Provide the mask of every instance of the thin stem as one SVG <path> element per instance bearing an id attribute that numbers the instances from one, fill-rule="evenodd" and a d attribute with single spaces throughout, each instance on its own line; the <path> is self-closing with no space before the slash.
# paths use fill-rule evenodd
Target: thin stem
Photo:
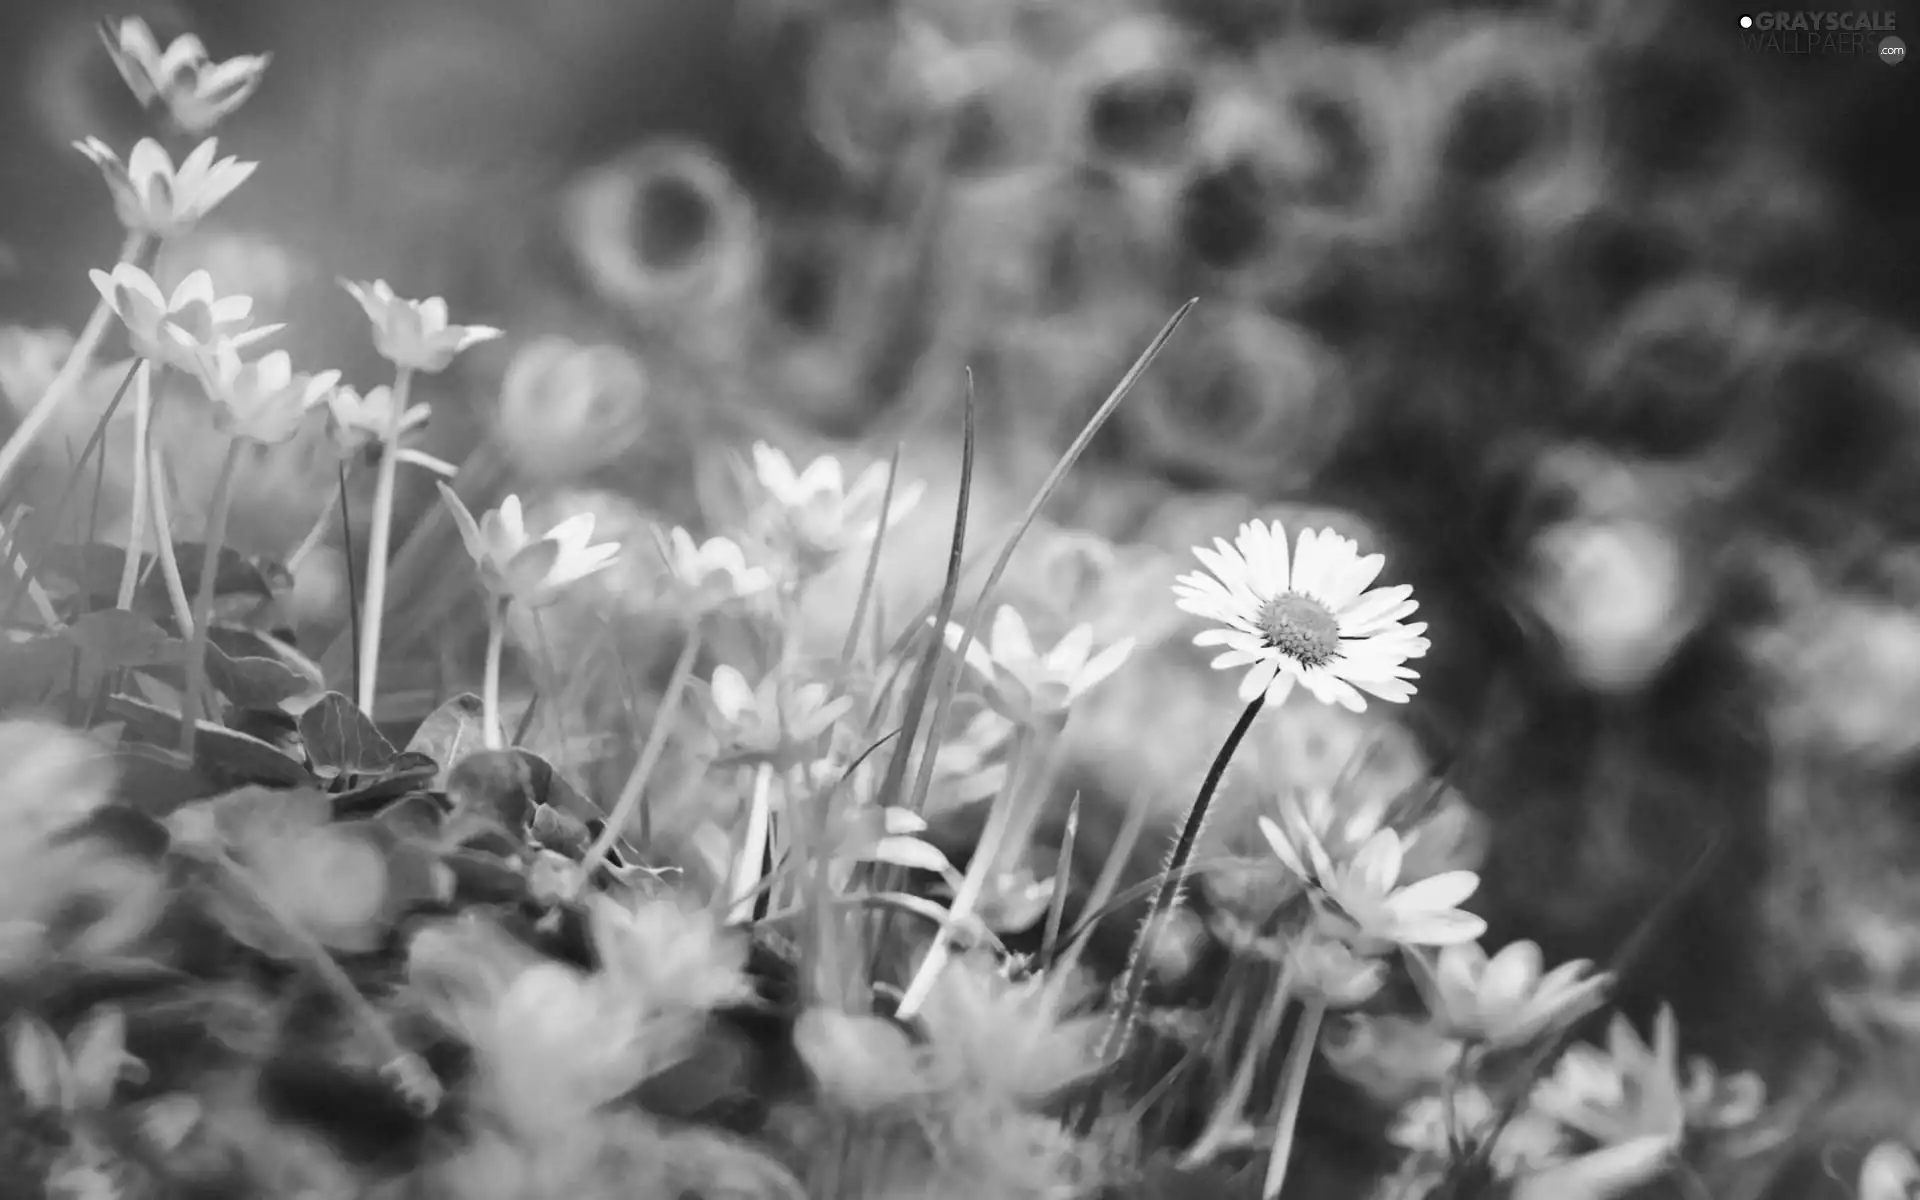
<path id="1" fill-rule="evenodd" d="M 205 659 L 221 551 L 224 544 L 231 507 L 234 477 L 248 441 L 235 436 L 230 442 L 215 486 L 192 622 L 193 630 L 186 666 L 186 690 L 182 707 L 181 754 L 192 761 L 206 673 Z"/>
<path id="2" fill-rule="evenodd" d="M 732 906 L 729 916 L 729 923 L 751 922 L 760 890 L 762 865 L 767 850 L 772 799 L 773 770 L 771 764 L 763 763 L 757 769 L 754 790 L 741 850 L 731 879 Z"/>
<path id="3" fill-rule="evenodd" d="M 180 636 L 191 638 L 196 627 L 190 609 L 174 546 L 167 496 L 168 486 L 164 457 L 158 444 L 148 447 L 149 462 L 148 475 L 153 526 L 162 575 Z"/>
<path id="4" fill-rule="evenodd" d="M 402 418 L 409 404 L 413 369 L 401 366 L 397 371 L 389 427 L 381 448 L 373 506 L 371 539 L 363 616 L 365 628 L 358 655 L 358 705 L 371 719 L 375 710 L 380 645 L 388 575 L 388 568 Z"/>
<path id="5" fill-rule="evenodd" d="M 135 402 L 135 444 L 133 454 L 131 509 L 125 560 L 116 599 L 116 607 L 125 610 L 132 609 L 142 556 L 144 536 L 149 522 L 149 471 L 148 452 L 152 403 L 152 370 L 150 364 L 143 360 L 136 365 Z"/>
<path id="6" fill-rule="evenodd" d="M 1262 1200 L 1277 1200 L 1286 1179 L 1305 1083 L 1326 1010 L 1325 1001 L 1315 998 L 1305 1001 L 1283 1071 L 1281 1091 L 1281 1107 L 1275 1123 L 1273 1146 L 1262 1192 Z"/>
<path id="7" fill-rule="evenodd" d="M 494 599 L 489 606 L 489 628 L 483 681 L 483 725 L 484 747 L 489 750 L 498 750 L 503 748 L 500 714 L 500 679 L 502 654 L 506 624 L 506 601 Z"/>
<path id="8" fill-rule="evenodd" d="M 114 317 L 113 310 L 103 297 L 95 306 L 60 371 L 37 403 L 0 449 L 0 495 L 4 495 L 7 485 L 58 409 L 75 390 L 90 364 Z M 129 232 L 118 261 L 129 262 L 141 259 L 149 247 L 149 237 L 141 231 Z"/>
<path id="9" fill-rule="evenodd" d="M 324 504 L 308 532 L 284 562 L 285 567 L 289 574 L 297 574 L 300 567 L 323 542 L 332 525 L 336 510 L 334 504 Z M 342 462 L 339 490 L 344 491 L 345 481 L 345 466 Z"/>
<path id="10" fill-rule="evenodd" d="M 692 623 L 658 709 L 647 741 L 603 829 L 580 864 L 568 894 L 577 895 L 584 889 L 592 874 L 621 836 L 621 832 L 632 819 L 661 755 L 690 680 L 701 645 L 703 625 L 697 617 Z"/>
<path id="11" fill-rule="evenodd" d="M 1122 1002 L 1109 1023 L 1101 1051 L 1102 1061 L 1108 1061 L 1123 1048 L 1144 990 L 1146 975 L 1143 965 L 1158 939 L 1163 918 L 1178 902 L 1185 867 L 1198 844 L 1214 795 L 1235 752 L 1265 704 L 1264 692 L 1247 705 L 1212 762 L 1168 860 L 1168 872 L 1156 890 L 1140 933 L 1133 945 L 1126 974 L 1127 983 Z"/>
<path id="12" fill-rule="evenodd" d="M 355 694 L 359 693 L 359 656 L 361 641 L 359 617 L 360 596 L 356 578 L 355 556 L 347 486 L 348 464 L 343 458 L 338 467 L 338 502 L 342 530 L 344 566 L 347 580 L 346 597 L 352 653 L 352 681 Z"/>
<path id="13" fill-rule="evenodd" d="M 1246 1118 L 1246 1103 L 1251 1095 L 1257 1067 L 1265 1060 L 1282 1027 L 1292 992 L 1292 970 L 1290 960 L 1282 967 L 1279 979 L 1268 995 L 1242 1052 L 1227 1090 L 1219 1099 L 1206 1126 L 1179 1164 L 1186 1169 L 1193 1169 L 1204 1165 L 1228 1146 Z"/>

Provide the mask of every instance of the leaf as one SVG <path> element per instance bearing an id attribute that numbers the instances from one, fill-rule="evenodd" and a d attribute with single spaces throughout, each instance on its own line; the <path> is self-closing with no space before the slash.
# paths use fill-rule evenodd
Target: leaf
<path id="1" fill-rule="evenodd" d="M 900 867 L 945 875 L 951 874 L 953 870 L 945 855 L 932 845 L 917 838 L 905 836 L 889 836 L 854 851 L 851 857 L 866 861 L 881 862 Z"/>
<path id="2" fill-rule="evenodd" d="M 332 779 L 346 771 L 379 772 L 392 763 L 397 752 L 371 721 L 351 700 L 337 692 L 327 692 L 318 702 L 301 714 L 298 723 L 314 773 L 322 779 Z"/>
<path id="3" fill-rule="evenodd" d="M 109 608 L 88 613 L 78 618 L 62 632 L 79 653 L 79 689 L 88 694 L 110 673 L 118 669 L 154 667 L 178 662 L 184 648 L 180 641 L 169 636 L 158 624 L 135 612 Z"/>
<path id="4" fill-rule="evenodd" d="M 44 549 L 37 564 L 36 577 L 50 593 L 94 605 L 111 606 L 117 598 L 119 583 L 126 556 L 126 548 L 97 542 L 81 544 L 51 544 Z"/>
<path id="5" fill-rule="evenodd" d="M 410 750 L 401 753 L 383 770 L 369 778 L 355 777 L 348 790 L 335 794 L 332 801 L 335 816 L 342 819 L 371 815 L 412 794 L 418 794 L 430 789 L 433 781 L 440 772 L 439 764 L 429 756 Z"/>
<path id="6" fill-rule="evenodd" d="M 77 651 L 66 639 L 56 634 L 19 641 L 0 641 L 0 713 L 43 705 L 59 692 L 64 691 L 75 668 Z"/>
<path id="7" fill-rule="evenodd" d="M 263 709 L 277 706 L 285 701 L 323 691 L 323 686 L 279 657 L 253 656 L 233 656 L 209 638 L 206 648 L 206 678 L 234 707 L 244 709 Z"/>
<path id="8" fill-rule="evenodd" d="M 211 722 L 199 721 L 193 766 L 212 787 L 225 789 L 252 784 L 292 787 L 312 785 L 312 774 L 299 762 L 268 743 Z M 122 694 L 109 697 L 106 707 L 115 716 L 126 721 L 128 739 L 150 745 L 167 746 L 178 745 L 181 720 L 177 714 Z"/>
<path id="9" fill-rule="evenodd" d="M 31 1111 L 71 1111 L 74 1098 L 73 1074 L 66 1050 L 53 1030 L 32 1014 L 22 1012 L 15 1016 L 8 1029 L 9 1062 L 13 1079 Z"/>
<path id="10" fill-rule="evenodd" d="M 446 701 L 423 721 L 407 744 L 407 751 L 426 755 L 434 760 L 440 768 L 431 785 L 431 790 L 446 791 L 450 772 L 463 756 L 483 747 L 483 703 L 480 697 L 471 693 L 464 693 Z"/>
<path id="11" fill-rule="evenodd" d="M 456 882 L 455 896 L 458 900 L 467 903 L 518 903 L 526 897 L 526 880 L 518 870 L 496 857 L 464 849 L 443 856 L 442 862 L 454 875 Z"/>
<path id="12" fill-rule="evenodd" d="M 320 665 L 300 651 L 290 640 L 255 629 L 216 623 L 209 633 L 209 640 L 217 644 L 230 658 L 253 657 L 275 658 L 311 681 L 315 692 L 326 690 L 325 675 Z"/>
<path id="13" fill-rule="evenodd" d="M 174 749 L 164 746 L 131 743 L 118 747 L 115 756 L 119 771 L 118 798 L 123 805 L 156 819 L 165 817 L 185 804 L 204 799 L 218 791 L 194 767 L 193 763 Z"/>
<path id="14" fill-rule="evenodd" d="M 215 597 L 248 596 L 272 601 L 276 596 L 276 583 L 283 590 L 292 584 L 283 567 L 250 559 L 229 546 L 223 546 L 219 555 L 219 565 L 215 580 Z M 206 547 L 201 543 L 181 542 L 175 544 L 175 555 L 183 587 L 189 596 L 197 595 Z"/>

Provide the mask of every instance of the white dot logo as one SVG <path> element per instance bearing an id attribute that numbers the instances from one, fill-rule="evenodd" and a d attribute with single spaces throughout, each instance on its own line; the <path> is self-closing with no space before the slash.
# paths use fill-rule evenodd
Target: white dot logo
<path id="1" fill-rule="evenodd" d="M 1906 55 L 1906 46 L 1903 40 L 1897 36 L 1889 36 L 1882 41 L 1879 46 L 1879 56 L 1881 61 L 1889 65 L 1896 65 L 1902 62 Z"/>
<path id="2" fill-rule="evenodd" d="M 1750 29 L 1754 24 L 1754 18 L 1749 15 L 1744 15 L 1739 18 L 1739 24 L 1742 29 Z"/>

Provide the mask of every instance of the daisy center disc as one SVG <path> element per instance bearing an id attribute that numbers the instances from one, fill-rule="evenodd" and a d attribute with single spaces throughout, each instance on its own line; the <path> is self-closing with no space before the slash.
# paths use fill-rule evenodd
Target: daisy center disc
<path id="1" fill-rule="evenodd" d="M 1337 655 L 1340 643 L 1338 619 L 1326 606 L 1309 597 L 1290 592 L 1267 601 L 1261 608 L 1255 622 L 1267 644 L 1309 668 L 1323 667 Z"/>

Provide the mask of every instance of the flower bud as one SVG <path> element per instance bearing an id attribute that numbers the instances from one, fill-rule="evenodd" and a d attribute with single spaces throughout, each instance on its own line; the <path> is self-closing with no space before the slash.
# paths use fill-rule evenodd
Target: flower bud
<path id="1" fill-rule="evenodd" d="M 643 431 L 648 377 L 642 361 L 628 351 L 613 345 L 583 346 L 561 337 L 546 337 L 528 343 L 515 354 L 502 383 L 495 434 L 504 452 L 532 482 L 569 481 L 610 461 L 635 445 Z"/>

